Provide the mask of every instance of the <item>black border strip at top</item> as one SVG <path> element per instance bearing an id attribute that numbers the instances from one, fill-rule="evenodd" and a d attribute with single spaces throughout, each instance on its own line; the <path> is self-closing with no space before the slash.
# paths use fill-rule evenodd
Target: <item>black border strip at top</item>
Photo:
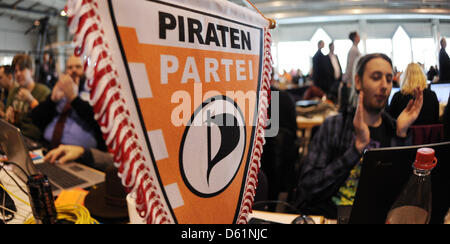
<path id="1" fill-rule="evenodd" d="M 253 127 L 249 146 L 243 180 L 244 184 L 241 184 L 241 188 L 234 218 L 232 223 L 236 223 L 237 219 L 239 216 L 243 196 L 247 179 L 247 172 L 249 168 L 251 158 L 254 148 L 253 144 L 255 135 L 255 131 L 258 125 L 259 109 L 258 111 L 259 103 L 259 98 L 261 86 L 262 71 L 264 60 L 263 54 L 264 46 L 263 28 L 258 27 L 243 23 L 220 16 L 181 6 L 157 0 L 144 0 L 146 1 L 153 2 L 172 7 L 223 20 L 240 25 L 256 29 L 260 31 L 260 56 L 259 60 L 260 64 L 259 69 L 257 91 L 256 105 L 253 121 L 257 123 Z M 168 197 L 162 183 L 161 177 L 158 170 L 150 141 L 146 132 L 146 128 L 140 107 L 137 105 L 139 104 L 128 63 L 120 35 L 118 29 L 117 22 L 115 18 L 112 0 L 108 0 L 109 10 L 112 23 L 120 49 L 121 55 L 124 63 L 135 105 L 144 134 L 145 140 L 147 144 L 158 181 L 162 193 L 168 206 L 175 223 L 178 223 Z"/>
<path id="2" fill-rule="evenodd" d="M 221 16 L 212 14 L 211 13 L 207 13 L 197 10 L 181 6 L 166 2 L 165 2 L 158 0 L 147 0 L 145 1 L 153 2 L 176 8 L 192 12 L 203 15 L 207 16 L 212 17 L 223 20 L 240 25 L 256 29 L 260 30 L 262 28 L 248 24 L 225 18 Z"/>

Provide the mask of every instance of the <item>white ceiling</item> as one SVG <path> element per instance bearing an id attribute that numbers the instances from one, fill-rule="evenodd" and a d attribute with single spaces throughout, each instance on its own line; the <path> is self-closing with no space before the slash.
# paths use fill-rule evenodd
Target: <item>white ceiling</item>
<path id="1" fill-rule="evenodd" d="M 22 21 L 32 21 L 40 19 L 47 16 L 51 16 L 51 21 L 55 24 L 59 20 L 63 19 L 60 15 L 61 10 L 63 10 L 67 0 L 38 0 L 40 1 L 32 0 L 0 0 L 0 16 L 6 16 Z"/>
<path id="2" fill-rule="evenodd" d="M 450 0 L 251 0 L 256 6 L 260 10 L 268 17 L 277 20 L 278 24 L 287 24 L 311 22 L 323 22 L 341 20 L 353 20 L 362 17 L 372 19 L 378 19 L 395 18 L 402 18 L 409 15 L 414 19 L 421 18 L 429 18 L 450 19 Z M 252 8 L 247 2 L 247 0 L 228 0 L 240 5 Z"/>
<path id="3" fill-rule="evenodd" d="M 279 24 L 301 23 L 315 21 L 320 22 L 337 20 L 334 18 L 355 18 L 362 15 L 367 16 L 379 16 L 378 18 L 384 19 L 387 13 L 393 16 L 407 14 L 429 18 L 429 16 L 440 16 L 443 18 L 450 18 L 450 0 L 249 0 L 268 17 L 276 19 Z M 0 16 L 8 16 L 25 21 L 32 21 L 47 16 L 53 16 L 52 23 L 65 20 L 59 14 L 66 4 L 66 0 L 0 0 Z M 240 5 L 250 7 L 246 0 L 228 0 Z"/>

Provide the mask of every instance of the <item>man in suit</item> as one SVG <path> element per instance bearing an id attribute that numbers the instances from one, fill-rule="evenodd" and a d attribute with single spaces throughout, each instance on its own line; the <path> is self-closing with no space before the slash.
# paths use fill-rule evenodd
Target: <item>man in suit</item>
<path id="1" fill-rule="evenodd" d="M 336 103 L 337 101 L 339 85 L 342 80 L 342 70 L 338 56 L 334 53 L 334 44 L 332 41 L 329 45 L 330 54 L 329 52 L 328 56 L 330 61 L 330 71 L 332 75 L 332 82 L 330 91 L 328 95 L 329 95 L 329 99 L 330 99 Z"/>
<path id="2" fill-rule="evenodd" d="M 332 73 L 330 69 L 330 60 L 328 56 L 325 56 L 322 52 L 323 47 L 324 49 L 324 43 L 322 40 L 318 42 L 318 50 L 314 56 L 313 59 L 313 77 L 314 85 L 320 88 L 324 93 L 328 93 L 333 79 L 332 78 Z"/>
<path id="3" fill-rule="evenodd" d="M 439 82 L 442 83 L 450 82 L 450 60 L 449 56 L 446 51 L 446 45 L 447 47 L 446 39 L 444 38 L 442 38 L 440 44 L 441 44 L 441 48 L 439 56 L 440 73 L 439 78 Z"/>

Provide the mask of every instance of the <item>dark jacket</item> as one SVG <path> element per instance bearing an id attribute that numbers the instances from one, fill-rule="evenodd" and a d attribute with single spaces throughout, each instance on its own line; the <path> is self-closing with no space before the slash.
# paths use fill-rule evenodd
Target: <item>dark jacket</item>
<path id="1" fill-rule="evenodd" d="M 418 118 L 413 125 L 424 125 L 439 124 L 439 102 L 435 93 L 435 92 L 429 89 L 425 89 L 423 92 L 423 100 L 424 98 L 423 106 Z M 414 97 L 411 95 L 403 95 L 399 90 L 393 97 L 388 109 L 389 114 L 395 119 L 399 118 L 398 117 L 406 107 L 409 102 Z"/>
<path id="2" fill-rule="evenodd" d="M 439 78 L 440 76 L 439 82 L 450 82 L 450 59 L 445 49 L 443 47 L 440 51 L 439 57 L 440 73 Z"/>
<path id="3" fill-rule="evenodd" d="M 328 93 L 334 80 L 333 74 L 333 70 L 329 56 L 325 56 L 321 51 L 322 50 L 318 50 L 314 56 L 313 59 L 313 80 L 315 85 L 320 88 L 326 93 Z"/>
<path id="4" fill-rule="evenodd" d="M 319 214 L 331 217 L 336 217 L 336 207 L 331 198 L 336 195 L 340 188 L 348 178 L 351 171 L 360 160 L 362 156 L 355 147 L 353 121 L 355 110 L 326 119 L 312 140 L 309 147 L 309 151 L 303 163 L 298 186 L 298 195 L 296 205 L 300 210 L 306 214 Z M 396 134 L 396 121 L 389 114 L 384 112 L 382 115 L 390 141 L 390 146 L 412 145 L 412 138 L 409 132 L 407 138 L 399 138 Z M 377 145 L 373 140 L 369 145 Z"/>
<path id="5" fill-rule="evenodd" d="M 445 139 L 446 141 L 450 141 L 450 97 L 449 95 L 449 99 L 446 107 L 445 110 L 443 117 L 445 135 Z"/>

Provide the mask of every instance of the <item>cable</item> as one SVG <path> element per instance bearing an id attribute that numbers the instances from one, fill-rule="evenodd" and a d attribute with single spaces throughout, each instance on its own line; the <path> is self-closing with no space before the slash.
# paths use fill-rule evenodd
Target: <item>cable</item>
<path id="1" fill-rule="evenodd" d="M 17 196 L 13 193 L 9 191 L 1 184 L 0 183 L 0 187 L 4 190 L 10 195 L 14 197 L 23 203 L 29 206 L 31 206 L 29 203 Z"/>
<path id="2" fill-rule="evenodd" d="M 72 222 L 76 224 L 100 224 L 96 219 L 92 218 L 88 210 L 84 206 L 76 204 L 71 205 L 56 206 L 58 220 L 66 220 Z M 0 187 L 7 193 L 28 206 L 32 207 L 30 204 L 13 193 L 9 191 L 0 183 Z M 21 190 L 29 196 L 30 195 L 21 188 L 21 187 L 7 171 L 3 171 L 10 177 Z M 23 224 L 35 224 L 35 220 L 34 217 L 29 217 Z M 3 165 L 0 165 L 0 171 L 3 170 Z M 11 163 L 14 165 L 16 163 Z M 9 211 L 11 210 L 6 210 Z"/>
<path id="3" fill-rule="evenodd" d="M 3 201 L 2 205 L 0 205 L 2 208 L 3 206 L 3 211 L 2 214 L 3 218 L 3 222 L 5 223 L 7 222 L 6 217 L 5 208 L 4 206 L 6 206 L 6 194 L 5 192 L 1 195 L 3 195 Z M 12 218 L 14 217 L 14 213 L 12 211 L 8 211 L 11 212 L 13 214 Z"/>
<path id="4" fill-rule="evenodd" d="M 3 206 L 0 206 L 0 208 L 4 210 L 5 211 L 7 211 L 19 216 L 25 219 L 29 217 L 21 214 L 19 214 L 19 212 L 12 210 Z M 11 219 L 6 219 L 5 223 L 6 222 L 12 221 L 11 220 L 15 217 L 11 217 Z"/>
<path id="5" fill-rule="evenodd" d="M 16 214 L 18 213 L 10 209 L 5 207 L 2 205 L 0 205 L 0 209 L 2 209 L 2 215 L 3 219 L 2 219 L 4 223 L 6 223 L 10 221 L 14 218 L 14 214 Z M 8 216 L 8 219 L 6 219 L 7 215 L 6 213 L 10 213 L 11 215 Z"/>
<path id="6" fill-rule="evenodd" d="M 20 190 L 29 197 L 29 193 L 22 188 L 20 184 L 16 181 L 14 177 L 9 174 L 7 170 L 3 171 L 9 176 Z M 3 168 L 4 169 L 3 165 L 0 165 L 0 172 Z"/>
<path id="7" fill-rule="evenodd" d="M 99 224 L 99 223 L 96 219 L 92 218 L 89 212 L 84 206 L 77 204 L 69 205 L 71 204 L 67 205 L 57 206 L 56 208 L 58 216 L 58 220 L 66 220 L 74 223 L 75 224 Z M 34 217 L 31 217 L 25 221 L 24 224 L 34 224 L 36 223 Z"/>
<path id="8" fill-rule="evenodd" d="M 13 165 L 18 168 L 24 173 L 26 177 L 29 177 L 30 176 L 29 173 L 26 172 L 21 166 L 16 163 L 7 161 L 4 161 L 3 164 L 5 165 L 9 165 L 9 164 Z"/>
<path id="9" fill-rule="evenodd" d="M 276 27 L 276 21 L 274 19 L 266 17 L 250 0 L 246 0 L 248 4 L 249 3 L 263 18 L 264 18 L 268 21 L 270 22 L 269 28 L 271 29 L 275 29 Z"/>

